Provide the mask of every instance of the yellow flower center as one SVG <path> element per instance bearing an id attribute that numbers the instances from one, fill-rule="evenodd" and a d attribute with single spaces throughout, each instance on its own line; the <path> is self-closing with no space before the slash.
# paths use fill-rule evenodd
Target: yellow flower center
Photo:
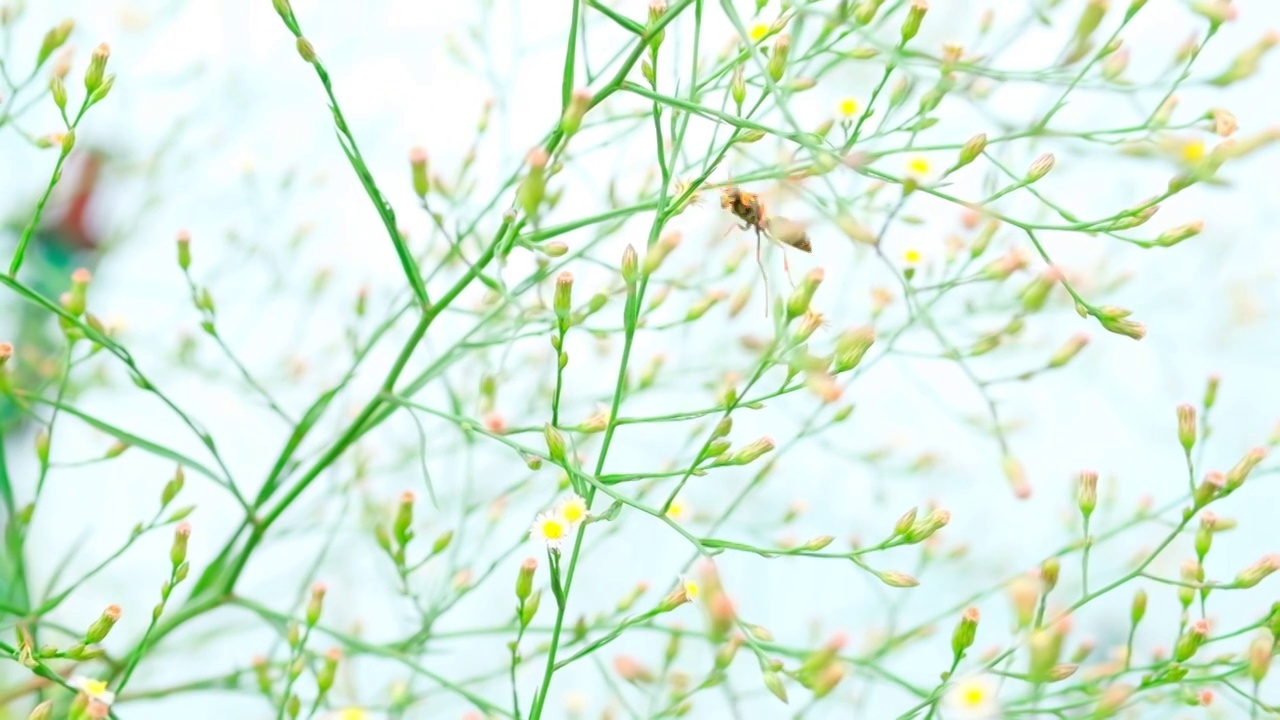
<path id="1" fill-rule="evenodd" d="M 749 32 L 750 38 L 754 41 L 758 42 L 766 36 L 769 30 L 768 26 L 762 23 L 758 23 L 752 27 Z"/>
<path id="2" fill-rule="evenodd" d="M 686 595 L 690 601 L 696 600 L 699 596 L 701 591 L 699 585 L 694 580 L 685 580 L 683 585 Z"/>
<path id="3" fill-rule="evenodd" d="M 366 715 L 363 709 L 358 707 L 348 707 L 339 712 L 339 720 L 365 720 Z"/>
<path id="4" fill-rule="evenodd" d="M 908 162 L 908 170 L 915 175 L 926 175 L 930 170 L 930 165 L 927 159 L 923 157 L 915 157 Z"/>
<path id="5" fill-rule="evenodd" d="M 964 705 L 972 707 L 983 705 L 986 699 L 985 692 L 985 688 L 975 683 L 970 685 L 962 690 L 960 694 L 961 700 Z"/>
<path id="6" fill-rule="evenodd" d="M 586 509 L 584 501 L 579 498 L 574 498 L 565 502 L 562 508 L 561 513 L 565 521 L 571 524 L 575 524 L 582 520 L 586 514 Z"/>
<path id="7" fill-rule="evenodd" d="M 550 540 L 557 540 L 562 539 L 565 535 L 565 524 L 560 518 L 551 517 L 543 520 L 541 528 L 543 535 Z"/>
<path id="8" fill-rule="evenodd" d="M 684 502 L 679 499 L 677 499 L 672 502 L 667 511 L 667 516 L 673 520 L 678 520 L 685 515 L 686 509 Z"/>
<path id="9" fill-rule="evenodd" d="M 1187 142 L 1183 147 L 1182 152 L 1183 157 L 1187 162 L 1194 163 L 1199 162 L 1205 156 L 1205 147 L 1203 141 L 1197 140 Z"/>
<path id="10" fill-rule="evenodd" d="M 904 254 L 904 259 L 906 263 L 914 265 L 920 262 L 921 258 L 921 254 L 917 249 L 912 248 L 906 250 Z"/>
<path id="11" fill-rule="evenodd" d="M 85 680 L 82 688 L 86 695 L 92 698 L 96 698 L 104 694 L 107 690 L 107 682 L 102 680 Z"/>
<path id="12" fill-rule="evenodd" d="M 858 107 L 856 100 L 852 98 L 844 98 L 839 103 L 839 111 L 842 116 L 847 117 L 851 117 L 856 114 Z"/>

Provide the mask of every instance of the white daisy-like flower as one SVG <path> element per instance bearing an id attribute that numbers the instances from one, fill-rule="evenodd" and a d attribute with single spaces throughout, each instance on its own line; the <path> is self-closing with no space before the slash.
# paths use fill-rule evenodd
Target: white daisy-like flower
<path id="1" fill-rule="evenodd" d="M 572 527 L 576 526 L 586 519 L 588 512 L 586 501 L 581 497 L 575 494 L 571 494 L 560 502 L 556 509 L 556 513 Z"/>
<path id="2" fill-rule="evenodd" d="M 701 594 L 701 587 L 695 579 L 682 575 L 679 579 L 680 584 L 684 591 L 686 596 L 690 602 L 694 602 L 698 600 Z"/>
<path id="3" fill-rule="evenodd" d="M 115 694 L 107 689 L 107 682 L 82 676 L 74 676 L 70 681 L 70 685 L 84 693 L 92 702 L 97 702 L 103 705 L 109 706 L 115 701 Z"/>
<path id="4" fill-rule="evenodd" d="M 980 674 L 958 679 L 949 687 L 943 699 L 943 706 L 947 720 L 995 720 L 1000 717 L 1001 708 L 997 698 L 998 687 L 995 678 L 987 674 Z"/>
<path id="5" fill-rule="evenodd" d="M 558 512 L 545 512 L 538 515 L 531 529 L 532 536 L 540 542 L 545 544 L 547 548 L 558 552 L 570 535 L 572 525 Z"/>

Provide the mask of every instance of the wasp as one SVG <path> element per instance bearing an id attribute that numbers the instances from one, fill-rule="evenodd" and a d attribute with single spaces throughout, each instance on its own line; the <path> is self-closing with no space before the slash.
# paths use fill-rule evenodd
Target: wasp
<path id="1" fill-rule="evenodd" d="M 743 223 L 738 227 L 743 230 L 754 229 L 757 238 L 756 257 L 765 284 L 766 298 L 766 316 L 768 311 L 768 279 L 761 257 L 761 236 L 769 238 L 806 253 L 812 253 L 811 241 L 804 227 L 799 223 L 781 216 L 769 216 L 763 202 L 758 194 L 745 191 L 730 183 L 721 190 L 721 206 Z M 784 270 L 789 274 L 789 264 L 784 253 Z"/>

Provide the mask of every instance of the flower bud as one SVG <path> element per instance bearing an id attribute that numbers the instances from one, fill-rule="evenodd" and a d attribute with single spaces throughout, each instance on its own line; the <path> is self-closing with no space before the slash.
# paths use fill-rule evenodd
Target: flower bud
<path id="1" fill-rule="evenodd" d="M 1021 462 L 1012 456 L 1006 455 L 1002 460 L 1002 469 L 1016 497 L 1020 499 L 1027 499 L 1032 492 L 1026 476 L 1025 470 Z"/>
<path id="2" fill-rule="evenodd" d="M 61 110 L 65 110 L 67 101 L 67 94 L 64 82 L 60 77 L 55 75 L 51 77 L 49 85 L 51 95 L 57 107 Z"/>
<path id="3" fill-rule="evenodd" d="M 773 450 L 775 446 L 771 438 L 765 437 L 757 440 L 739 449 L 729 460 L 726 464 L 733 465 L 743 465 L 751 463 L 763 455 Z"/>
<path id="4" fill-rule="evenodd" d="M 1126 684 L 1116 684 L 1110 686 L 1101 694 L 1096 709 L 1095 717 L 1108 718 L 1121 709 L 1135 692 L 1134 686 Z"/>
<path id="5" fill-rule="evenodd" d="M 1108 55 L 1101 65 L 1101 73 L 1104 78 L 1108 80 L 1115 80 L 1121 75 L 1128 66 L 1130 55 L 1128 48 L 1121 48 Z"/>
<path id="6" fill-rule="evenodd" d="M 740 64 L 735 66 L 731 77 L 730 88 L 732 97 L 740 113 L 746 97 L 746 86 L 743 66 Z"/>
<path id="7" fill-rule="evenodd" d="M 650 247 L 646 254 L 643 269 L 645 275 L 651 275 L 659 269 L 666 258 L 679 244 L 681 240 L 681 234 L 675 230 L 667 233 L 660 237 L 657 243 Z"/>
<path id="8" fill-rule="evenodd" d="M 1260 684 L 1268 673 L 1271 662 L 1274 640 L 1266 637 L 1257 637 L 1250 643 L 1247 653 L 1247 665 L 1248 673 L 1255 685 Z"/>
<path id="9" fill-rule="evenodd" d="M 785 72 L 791 43 L 790 34 L 783 33 L 776 37 L 767 65 L 767 72 L 774 82 L 780 81 Z"/>
<path id="10" fill-rule="evenodd" d="M 192 530 L 190 524 L 186 522 L 182 522 L 175 529 L 174 537 L 170 553 L 171 565 L 176 568 L 184 563 L 186 559 L 189 538 Z"/>
<path id="11" fill-rule="evenodd" d="M 807 311 L 818 286 L 823 280 L 824 274 L 822 268 L 815 268 L 806 275 L 792 293 L 786 305 L 788 322 L 802 315 Z"/>
<path id="12" fill-rule="evenodd" d="M 541 591 L 537 590 L 532 593 L 524 602 L 520 615 L 520 621 L 523 626 L 529 625 L 535 616 L 540 605 Z"/>
<path id="13" fill-rule="evenodd" d="M 901 37 L 904 44 L 912 39 L 917 35 L 924 17 L 928 9 L 928 4 L 926 0 L 911 0 L 906 17 L 901 27 Z"/>
<path id="14" fill-rule="evenodd" d="M 1193 623 L 1189 629 L 1177 641 L 1174 652 L 1174 658 L 1177 663 L 1185 662 L 1194 656 L 1207 637 L 1208 631 L 1208 622 L 1202 619 Z"/>
<path id="15" fill-rule="evenodd" d="M 896 521 L 892 536 L 895 537 L 901 536 L 909 532 L 916 522 L 918 512 L 917 508 L 913 507 L 906 512 Z"/>
<path id="16" fill-rule="evenodd" d="M 876 338 L 874 328 L 866 325 L 841 334 L 837 339 L 835 347 L 835 358 L 832 372 L 838 373 L 845 372 L 858 366 L 874 343 Z"/>
<path id="17" fill-rule="evenodd" d="M 1260 560 L 1241 571 L 1236 577 L 1235 584 L 1240 587 L 1247 588 L 1253 587 L 1280 568 L 1280 554 L 1273 553 L 1265 556 Z"/>
<path id="18" fill-rule="evenodd" d="M 173 478 L 168 481 L 162 490 L 161 501 L 161 506 L 167 506 L 178 494 L 184 486 L 185 478 L 182 467 L 178 465 Z"/>
<path id="19" fill-rule="evenodd" d="M 428 173 L 428 155 L 424 148 L 418 146 L 411 149 L 409 153 L 409 159 L 411 167 L 411 180 L 414 193 L 420 199 L 425 199 L 430 189 L 430 183 Z"/>
<path id="20" fill-rule="evenodd" d="M 624 251 L 621 266 L 621 273 L 624 280 L 629 287 L 633 287 L 638 280 L 638 254 L 632 245 L 628 244 Z"/>
<path id="21" fill-rule="evenodd" d="M 1056 368 L 1064 366 L 1072 359 L 1088 344 L 1089 340 L 1088 336 L 1081 333 L 1073 336 L 1051 356 L 1048 366 L 1050 368 Z"/>
<path id="22" fill-rule="evenodd" d="M 517 577 L 515 588 L 515 593 L 518 600 L 523 601 L 527 600 L 531 596 L 533 579 L 537 566 L 537 560 L 531 557 L 525 559 L 520 566 Z"/>
<path id="23" fill-rule="evenodd" d="M 546 187 L 545 168 L 550 159 L 548 153 L 540 147 L 530 151 L 527 157 L 528 173 L 522 181 L 517 192 L 517 202 L 527 217 L 536 217 L 539 209 L 545 197 Z"/>
<path id="24" fill-rule="evenodd" d="M 1197 220 L 1167 230 L 1157 237 L 1154 244 L 1160 247 L 1171 247 L 1183 241 L 1199 234 L 1203 230 L 1204 222 Z"/>
<path id="25" fill-rule="evenodd" d="M 958 662 L 966 650 L 973 645 L 976 635 L 976 631 L 980 616 L 978 609 L 974 607 L 969 607 L 963 613 L 953 633 L 951 642 L 954 659 Z"/>
<path id="26" fill-rule="evenodd" d="M 66 42 L 74 28 L 74 20 L 68 18 L 46 32 L 38 52 L 36 65 L 40 67 L 56 51 Z"/>
<path id="27" fill-rule="evenodd" d="M 185 272 L 189 269 L 191 262 L 191 255 L 190 246 L 191 236 L 189 232 L 185 230 L 179 230 L 176 236 L 177 254 L 179 267 Z"/>
<path id="28" fill-rule="evenodd" d="M 821 550 L 828 546 L 834 540 L 834 536 L 828 535 L 821 535 L 808 540 L 797 549 L 803 551 L 812 552 L 816 552 Z"/>
<path id="29" fill-rule="evenodd" d="M 106 66 L 110 53 L 109 45 L 102 43 L 95 48 L 91 55 L 90 62 L 86 72 L 84 82 L 87 93 L 91 95 L 102 85 Z"/>
<path id="30" fill-rule="evenodd" d="M 544 436 L 547 446 L 549 455 L 553 462 L 563 465 L 566 460 L 566 442 L 564 436 L 556 428 L 549 424 L 544 425 Z"/>
<path id="31" fill-rule="evenodd" d="M 1051 153 L 1044 153 L 1035 159 L 1029 167 L 1023 182 L 1029 184 L 1034 183 L 1049 173 L 1053 168 L 1055 164 L 1055 156 Z"/>
<path id="32" fill-rule="evenodd" d="M 1034 618 L 1036 607 L 1040 594 L 1040 584 L 1028 575 L 1024 574 L 1013 580 L 1009 585 L 1007 590 L 1018 628 L 1025 628 L 1030 626 Z"/>
<path id="33" fill-rule="evenodd" d="M 553 308 L 562 333 L 567 329 L 571 310 L 573 277 L 570 272 L 562 272 L 556 279 L 553 303 Z"/>
<path id="34" fill-rule="evenodd" d="M 984 152 L 988 142 L 986 133 L 980 133 L 970 138 L 962 147 L 957 160 L 956 167 L 962 167 L 971 163 Z"/>
<path id="35" fill-rule="evenodd" d="M 1098 475 L 1096 471 L 1086 470 L 1080 473 L 1078 477 L 1078 506 L 1084 518 L 1089 518 L 1096 507 L 1097 501 L 1097 487 Z"/>
<path id="36" fill-rule="evenodd" d="M 398 545 L 402 548 L 408 544 L 414 536 L 412 529 L 414 518 L 414 505 L 416 498 L 413 492 L 405 491 L 401 496 L 398 504 L 392 526 L 393 537 Z"/>
<path id="37" fill-rule="evenodd" d="M 121 616 L 121 608 L 114 604 L 107 607 L 99 618 L 88 628 L 82 641 L 86 645 L 98 643 L 105 639 Z"/>
<path id="38" fill-rule="evenodd" d="M 565 110 L 561 120 L 560 127 L 565 136 L 571 136 L 577 132 L 581 125 L 582 120 L 590 106 L 593 98 L 592 94 L 586 89 L 578 89 L 572 93 L 569 103 Z"/>
<path id="39" fill-rule="evenodd" d="M 49 462 L 51 440 L 51 436 L 46 428 L 41 428 L 36 434 L 34 441 L 34 445 L 37 458 L 42 466 L 46 466 Z"/>
<path id="40" fill-rule="evenodd" d="M 910 575 L 899 571 L 884 571 L 876 573 L 877 577 L 888 586 L 896 588 L 907 588 L 919 586 L 919 581 Z"/>
<path id="41" fill-rule="evenodd" d="M 1056 587 L 1059 578 L 1060 570 L 1060 561 L 1054 556 L 1043 561 L 1040 570 L 1040 577 L 1043 584 L 1043 593 L 1046 595 Z"/>
<path id="42" fill-rule="evenodd" d="M 308 603 L 305 612 L 305 617 L 307 625 L 313 628 L 317 623 L 322 611 L 324 597 L 327 591 L 326 585 L 322 583 L 315 583 L 312 587 Z"/>
<path id="43" fill-rule="evenodd" d="M 1243 484 L 1250 473 L 1266 456 L 1266 449 L 1262 447 L 1255 447 L 1247 452 L 1241 460 L 1226 473 L 1225 480 L 1225 489 L 1229 492 L 1239 488 Z"/>
<path id="44" fill-rule="evenodd" d="M 951 513 L 944 509 L 935 509 L 924 518 L 915 523 L 903 536 L 908 543 L 918 543 L 927 539 L 948 523 L 951 517 Z"/>
<path id="45" fill-rule="evenodd" d="M 316 680 L 317 688 L 321 696 L 327 693 L 332 687 L 336 678 L 336 673 L 338 664 L 341 658 L 341 650 L 337 648 L 332 648 L 324 654 L 320 670 L 316 673 Z"/>
<path id="46" fill-rule="evenodd" d="M 1177 407 L 1178 435 L 1179 441 L 1185 452 L 1190 452 L 1196 441 L 1197 429 L 1195 408 L 1189 404 L 1182 404 Z"/>
<path id="47" fill-rule="evenodd" d="M 1052 628 L 1040 628 L 1031 631 L 1028 641 L 1030 655 L 1029 680 L 1035 683 L 1043 683 L 1050 680 L 1053 669 L 1056 665 L 1061 652 L 1061 644 L 1062 636 Z"/>
<path id="48" fill-rule="evenodd" d="M 1146 329 L 1142 323 L 1124 318 L 1117 318 L 1106 316 L 1101 316 L 1099 321 L 1103 328 L 1112 333 L 1126 336 L 1136 340 L 1140 340 L 1145 337 Z"/>

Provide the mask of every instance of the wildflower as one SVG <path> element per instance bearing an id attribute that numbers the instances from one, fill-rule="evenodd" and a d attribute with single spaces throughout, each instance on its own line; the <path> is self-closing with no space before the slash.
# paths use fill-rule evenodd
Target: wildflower
<path id="1" fill-rule="evenodd" d="M 858 103 L 854 98 L 850 97 L 842 98 L 838 105 L 839 112 L 842 117 L 849 118 L 853 117 L 858 112 Z"/>
<path id="2" fill-rule="evenodd" d="M 700 596 L 702 591 L 700 586 L 696 579 L 681 576 L 680 580 L 681 586 L 687 598 L 691 601 L 696 601 Z"/>
<path id="3" fill-rule="evenodd" d="M 93 679 L 75 675 L 70 682 L 71 686 L 83 692 L 91 703 L 97 703 L 108 707 L 114 702 L 115 696 L 114 692 L 107 690 L 107 681 Z"/>
<path id="4" fill-rule="evenodd" d="M 557 512 L 545 512 L 538 515 L 531 529 L 532 536 L 540 542 L 545 543 L 549 550 L 559 552 L 563 544 L 567 540 L 571 530 L 570 524 Z"/>
<path id="5" fill-rule="evenodd" d="M 569 526 L 576 526 L 586 518 L 588 511 L 585 500 L 576 494 L 572 494 L 560 503 L 558 507 L 557 512 L 562 519 L 567 522 Z"/>
<path id="6" fill-rule="evenodd" d="M 997 686 L 992 676 L 983 674 L 960 679 L 950 686 L 943 700 L 948 720 L 984 720 L 998 717 L 1000 709 L 996 698 Z"/>
<path id="7" fill-rule="evenodd" d="M 908 248 L 903 255 L 904 262 L 909 266 L 913 266 L 919 264 L 922 258 L 922 255 L 918 249 L 914 248 Z"/>
<path id="8" fill-rule="evenodd" d="M 1194 139 L 1186 142 L 1182 145 L 1181 152 L 1182 159 L 1187 163 L 1192 164 L 1200 162 L 1205 157 L 1205 145 L 1203 141 L 1198 139 Z"/>
<path id="9" fill-rule="evenodd" d="M 350 706 L 339 710 L 332 715 L 333 720 L 366 720 L 368 716 L 362 707 L 354 706 Z"/>
<path id="10" fill-rule="evenodd" d="M 757 23 L 750 29 L 749 34 L 750 37 L 753 42 L 758 42 L 764 38 L 769 32 L 769 26 L 763 23 Z"/>

